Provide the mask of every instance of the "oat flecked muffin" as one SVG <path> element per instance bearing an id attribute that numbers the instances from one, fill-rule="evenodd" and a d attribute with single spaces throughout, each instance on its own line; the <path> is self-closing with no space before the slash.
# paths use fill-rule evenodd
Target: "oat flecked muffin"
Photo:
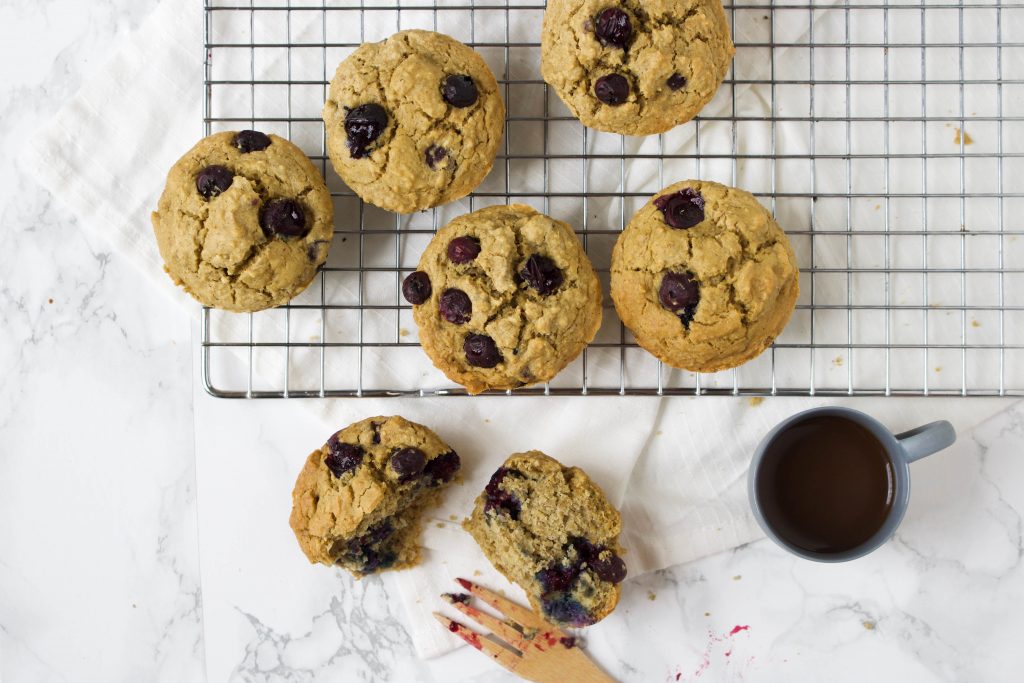
<path id="1" fill-rule="evenodd" d="M 556 624 L 569 627 L 588 626 L 607 616 L 617 604 L 626 569 L 618 539 L 621 528 L 620 514 L 581 469 L 564 467 L 556 460 L 538 451 L 511 455 L 493 475 L 485 489 L 476 500 L 471 517 L 464 522 L 464 527 L 474 538 L 490 561 L 501 573 L 524 589 L 534 610 Z"/>
<path id="2" fill-rule="evenodd" d="M 612 253 L 611 290 L 617 313 L 642 347 L 671 366 L 697 372 L 713 372 L 737 366 L 753 358 L 770 346 L 789 320 L 799 294 L 799 267 L 786 235 L 767 210 L 749 192 L 707 181 L 688 180 L 666 187 L 640 209 L 618 239 Z"/>
<path id="3" fill-rule="evenodd" d="M 238 132 L 221 132 L 202 139 L 172 167 L 152 222 L 161 256 L 171 279 L 204 305 L 236 312 L 256 311 L 286 303 L 307 287 L 327 257 L 333 233 L 333 204 L 321 174 L 299 148 L 281 137 L 250 130 Z"/>
<path id="4" fill-rule="evenodd" d="M 541 41 L 541 70 L 545 81 L 550 84 L 575 116 L 585 125 L 598 130 L 629 135 L 648 135 L 663 132 L 693 118 L 712 98 L 725 77 L 735 51 L 720 0 L 549 0 L 545 10 Z"/>
<path id="5" fill-rule="evenodd" d="M 506 111 L 495 78 L 486 63 L 475 51 L 449 36 L 425 30 L 406 30 L 379 42 L 363 44 L 337 67 L 323 111 L 329 156 L 339 176 L 362 200 L 389 211 L 409 213 L 459 199 L 473 190 L 488 174 L 501 141 Z"/>
<path id="6" fill-rule="evenodd" d="M 418 538 L 423 510 L 437 502 L 443 486 L 455 477 L 460 467 L 460 457 L 428 428 L 397 416 L 369 418 L 353 424 L 331 436 L 327 443 L 308 457 L 292 491 L 293 505 L 290 523 L 301 548 L 311 562 L 341 566 L 358 577 L 388 569 L 400 569 L 417 564 L 419 556 Z"/>
<path id="7" fill-rule="evenodd" d="M 401 291 L 412 305 L 422 347 L 436 367 L 473 394 L 489 389 L 513 389 L 551 379 L 575 358 L 594 337 L 601 323 L 601 285 L 583 247 L 570 226 L 522 205 L 488 207 L 456 218 L 437 233 L 422 255 L 416 271 L 405 278 Z"/>

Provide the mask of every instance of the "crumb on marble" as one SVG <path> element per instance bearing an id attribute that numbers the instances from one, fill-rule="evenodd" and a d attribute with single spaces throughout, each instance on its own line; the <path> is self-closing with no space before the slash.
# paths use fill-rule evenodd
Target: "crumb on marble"
<path id="1" fill-rule="evenodd" d="M 48 304 L 52 304 L 54 303 L 54 299 L 53 298 L 49 298 L 48 300 Z"/>
<path id="2" fill-rule="evenodd" d="M 457 515 L 453 514 L 450 514 L 448 518 L 449 520 L 454 522 L 457 521 L 458 521 L 458 519 Z"/>
<path id="3" fill-rule="evenodd" d="M 978 320 L 974 319 L 972 319 L 971 324 L 972 327 L 977 328 L 981 327 L 982 325 Z"/>
<path id="4" fill-rule="evenodd" d="M 862 622 L 862 624 L 865 630 L 871 631 L 875 630 L 876 624 L 874 621 L 866 620 Z"/>
<path id="5" fill-rule="evenodd" d="M 657 596 L 656 597 L 656 593 L 652 591 L 648 591 L 647 596 L 648 600 L 653 601 L 655 601 Z"/>
<path id="6" fill-rule="evenodd" d="M 935 372 L 938 373 L 942 371 L 942 366 L 936 366 L 934 369 Z"/>
<path id="7" fill-rule="evenodd" d="M 441 529 L 446 528 L 446 526 L 444 522 L 442 521 L 440 521 L 436 523 L 436 527 Z"/>
<path id="8" fill-rule="evenodd" d="M 479 569 L 473 571 L 473 576 L 481 576 L 482 574 L 482 573 Z"/>
<path id="9" fill-rule="evenodd" d="M 837 357 L 833 359 L 832 364 L 837 367 L 839 367 L 843 366 L 844 362 L 844 358 L 841 356 L 837 356 Z"/>
<path id="10" fill-rule="evenodd" d="M 400 337 L 405 337 L 409 335 L 409 331 L 405 328 L 400 328 L 399 333 Z"/>
<path id="11" fill-rule="evenodd" d="M 737 574 L 732 577 L 732 580 L 737 581 L 741 580 L 742 579 L 742 575 Z"/>
<path id="12" fill-rule="evenodd" d="M 762 404 L 765 398 L 759 396 L 755 396 L 748 399 L 748 403 L 750 407 L 756 407 Z"/>
<path id="13" fill-rule="evenodd" d="M 712 614 L 708 611 L 707 610 L 704 614 L 705 617 L 710 617 L 711 615 Z"/>
<path id="14" fill-rule="evenodd" d="M 962 140 L 964 145 L 969 145 L 973 144 L 973 140 L 970 136 L 965 130 L 962 133 L 960 127 L 955 128 L 954 144 L 960 145 Z"/>

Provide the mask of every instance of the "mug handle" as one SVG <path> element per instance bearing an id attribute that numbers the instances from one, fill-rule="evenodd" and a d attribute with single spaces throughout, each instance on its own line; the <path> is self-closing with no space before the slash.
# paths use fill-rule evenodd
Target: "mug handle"
<path id="1" fill-rule="evenodd" d="M 950 446 L 956 441 L 956 433 L 952 425 L 948 421 L 940 420 L 916 428 L 894 436 L 903 448 L 908 462 L 913 462 Z"/>

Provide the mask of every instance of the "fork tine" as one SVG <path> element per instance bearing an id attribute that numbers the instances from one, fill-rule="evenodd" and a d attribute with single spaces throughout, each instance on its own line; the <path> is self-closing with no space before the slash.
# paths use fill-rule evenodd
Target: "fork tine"
<path id="1" fill-rule="evenodd" d="M 453 602 L 452 606 L 473 620 L 486 628 L 494 634 L 522 652 L 526 650 L 529 645 L 528 641 L 524 638 L 524 634 L 510 625 L 506 622 L 466 604 L 459 602 Z"/>
<path id="2" fill-rule="evenodd" d="M 522 626 L 550 632 L 555 632 L 565 635 L 558 627 L 547 622 L 531 611 L 464 578 L 457 578 L 456 581 L 466 590 L 494 608 L 506 617 Z"/>
<path id="3" fill-rule="evenodd" d="M 486 653 L 493 659 L 510 671 L 515 671 L 523 659 L 511 651 L 489 639 L 483 638 L 480 634 L 453 620 L 439 613 L 434 612 L 435 618 L 450 631 L 475 648 Z"/>

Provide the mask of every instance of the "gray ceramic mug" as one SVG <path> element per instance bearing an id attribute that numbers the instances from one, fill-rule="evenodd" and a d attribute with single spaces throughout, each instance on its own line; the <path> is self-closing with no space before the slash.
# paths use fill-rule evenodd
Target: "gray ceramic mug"
<path id="1" fill-rule="evenodd" d="M 948 447 L 955 442 L 956 436 L 953 426 L 947 421 L 933 422 L 903 433 L 895 435 L 873 417 L 855 410 L 839 407 L 825 407 L 808 410 L 791 416 L 772 429 L 759 444 L 752 459 L 748 475 L 748 494 L 754 516 L 768 537 L 782 547 L 803 558 L 823 562 L 840 562 L 855 559 L 871 552 L 886 542 L 894 533 L 904 517 L 909 500 L 910 488 L 910 463 Z M 759 499 L 758 486 L 765 454 L 783 432 L 808 419 L 827 416 L 842 418 L 853 422 L 869 431 L 883 448 L 891 464 L 895 489 L 888 515 L 876 533 L 858 546 L 839 552 L 814 552 L 798 546 L 779 535 L 765 515 L 763 502 Z"/>

